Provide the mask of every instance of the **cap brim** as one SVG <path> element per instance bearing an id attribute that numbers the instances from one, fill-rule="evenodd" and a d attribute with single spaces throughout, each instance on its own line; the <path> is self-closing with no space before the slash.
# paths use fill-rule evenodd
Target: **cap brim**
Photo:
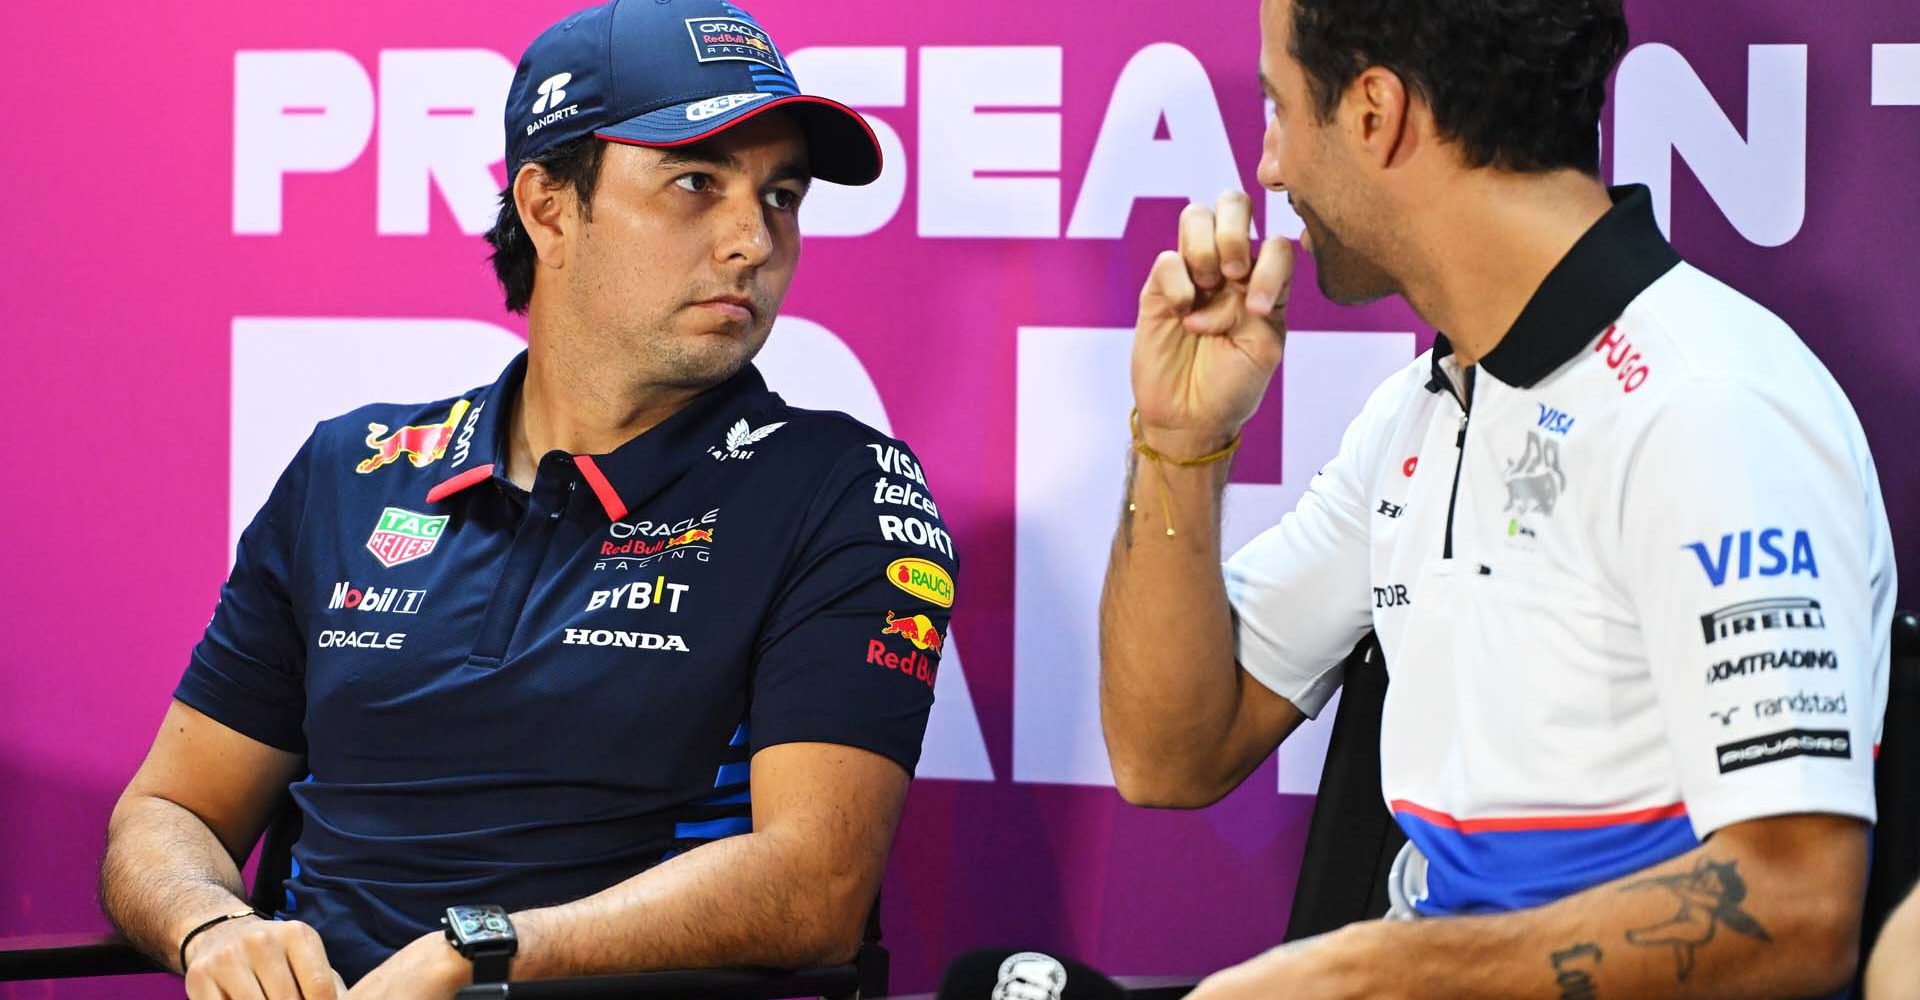
<path id="1" fill-rule="evenodd" d="M 781 107 L 789 110 L 806 134 L 812 176 L 834 183 L 857 186 L 872 183 L 882 172 L 882 152 L 873 131 L 856 111 L 835 101 L 811 95 L 754 96 L 749 103 L 695 121 L 689 119 L 689 110 L 712 100 L 690 102 L 662 108 L 595 131 L 595 135 L 603 140 L 656 148 L 669 148 L 704 141 L 741 123 Z"/>

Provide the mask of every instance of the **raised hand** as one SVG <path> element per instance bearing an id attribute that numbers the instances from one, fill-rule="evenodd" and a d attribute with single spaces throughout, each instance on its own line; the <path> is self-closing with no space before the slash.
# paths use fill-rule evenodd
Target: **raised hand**
<path id="1" fill-rule="evenodd" d="M 1179 250 L 1160 253 L 1141 293 L 1132 361 L 1132 382 L 1143 432 L 1166 448 L 1202 453 L 1223 445 L 1255 411 L 1281 359 L 1284 337 L 1284 309 L 1293 272 L 1293 247 L 1284 237 L 1268 237 L 1253 257 L 1250 237 L 1251 199 L 1241 191 L 1223 193 L 1212 210 L 1198 203 L 1187 206 L 1180 217 Z"/>

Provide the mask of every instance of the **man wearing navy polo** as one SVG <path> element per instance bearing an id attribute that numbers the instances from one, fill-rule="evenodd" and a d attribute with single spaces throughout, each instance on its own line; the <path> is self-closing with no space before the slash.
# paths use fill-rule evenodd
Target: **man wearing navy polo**
<path id="1" fill-rule="evenodd" d="M 553 25 L 524 54 L 505 108 L 510 185 L 490 239 L 509 308 L 529 315 L 529 349 L 491 385 L 431 404 L 370 406 L 317 426 L 241 540 L 235 566 L 148 757 L 114 811 L 101 884 L 106 910 L 133 942 L 181 971 L 193 1000 L 358 997 L 447 997 L 468 981 L 727 964 L 806 966 L 849 958 L 873 900 L 921 742 L 953 598 L 954 547 L 910 449 L 842 414 L 795 410 L 769 391 L 750 361 L 765 341 L 798 259 L 797 211 L 812 177 L 864 185 L 880 173 L 879 147 L 856 112 L 801 92 L 767 32 L 725 0 L 615 2 Z M 244 903 L 238 866 L 287 787 L 305 819 L 281 912 L 255 915 Z"/>

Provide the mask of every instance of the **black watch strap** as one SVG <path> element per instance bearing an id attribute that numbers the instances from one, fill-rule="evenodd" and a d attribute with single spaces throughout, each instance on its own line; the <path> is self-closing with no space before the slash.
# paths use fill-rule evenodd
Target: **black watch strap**
<path id="1" fill-rule="evenodd" d="M 470 956 L 473 968 L 473 983 L 478 984 L 505 983 L 509 977 L 509 966 L 514 953 L 501 950 L 495 951 L 476 952 Z"/>

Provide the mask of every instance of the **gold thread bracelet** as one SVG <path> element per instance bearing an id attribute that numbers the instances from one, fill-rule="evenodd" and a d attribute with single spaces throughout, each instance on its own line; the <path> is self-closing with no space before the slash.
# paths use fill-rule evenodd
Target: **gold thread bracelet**
<path id="1" fill-rule="evenodd" d="M 1153 462 L 1161 484 L 1160 496 L 1166 535 L 1171 538 L 1176 536 L 1170 499 L 1170 485 L 1163 465 L 1170 464 L 1182 467 L 1194 467 L 1212 464 L 1228 459 L 1236 452 L 1242 441 L 1242 434 L 1237 430 L 1225 446 L 1213 452 L 1192 458 L 1176 458 L 1163 454 L 1146 443 L 1140 428 L 1138 407 L 1130 411 L 1129 420 L 1133 451 Z M 1134 483 L 1130 475 L 1129 486 L 1128 513 L 1133 513 L 1137 508 L 1133 498 Z"/>

